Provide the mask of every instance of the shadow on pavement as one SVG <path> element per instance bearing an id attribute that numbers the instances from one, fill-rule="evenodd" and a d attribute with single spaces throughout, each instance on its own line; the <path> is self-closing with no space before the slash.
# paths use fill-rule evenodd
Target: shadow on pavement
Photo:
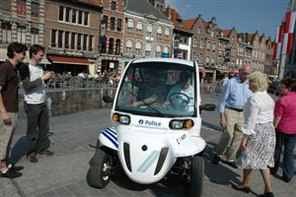
<path id="1" fill-rule="evenodd" d="M 13 148 L 12 147 L 11 152 L 10 159 L 9 159 L 11 163 L 16 164 L 22 157 L 26 155 L 27 145 L 28 147 L 28 142 L 26 136 L 22 136 L 15 144 Z"/>
<path id="2" fill-rule="evenodd" d="M 205 166 L 205 174 L 209 179 L 211 182 L 216 183 L 222 185 L 228 185 L 232 182 L 239 184 L 241 176 L 234 171 L 222 165 L 221 166 L 222 161 L 217 165 L 213 164 L 212 161 L 214 154 L 213 148 L 210 147 L 216 147 L 216 144 L 211 143 L 207 143 L 204 154 Z"/>
<path id="3" fill-rule="evenodd" d="M 215 130 L 217 131 L 221 131 L 221 126 L 218 126 L 209 122 L 203 121 L 202 120 L 202 125 Z"/>
<path id="4" fill-rule="evenodd" d="M 154 194 L 156 196 L 162 197 L 164 196 L 168 196 L 177 197 L 187 196 L 188 191 L 188 187 L 186 183 L 178 178 L 179 177 L 173 177 L 165 178 L 159 182 L 152 184 L 145 185 L 136 183 L 129 179 L 128 177 L 123 170 L 119 170 L 121 171 L 118 171 L 117 176 L 112 177 L 112 182 L 118 186 L 132 191 L 138 191 L 151 190 Z"/>

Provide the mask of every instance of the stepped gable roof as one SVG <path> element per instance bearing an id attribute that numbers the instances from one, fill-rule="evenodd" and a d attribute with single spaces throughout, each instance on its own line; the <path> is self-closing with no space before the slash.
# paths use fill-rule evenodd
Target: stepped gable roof
<path id="1" fill-rule="evenodd" d="M 146 0 L 125 0 L 125 4 L 126 12 L 131 14 L 135 14 L 136 15 L 141 16 L 152 19 L 153 20 L 158 20 L 169 23 L 171 24 L 172 22 L 161 12 Z"/>

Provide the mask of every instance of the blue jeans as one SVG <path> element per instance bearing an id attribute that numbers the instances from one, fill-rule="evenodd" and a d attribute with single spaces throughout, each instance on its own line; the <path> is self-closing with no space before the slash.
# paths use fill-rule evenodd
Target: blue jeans
<path id="1" fill-rule="evenodd" d="M 275 167 L 271 170 L 276 173 L 280 164 L 280 157 L 282 150 L 282 146 L 284 146 L 284 154 L 282 166 L 283 172 L 283 177 L 285 178 L 292 179 L 292 178 L 294 174 L 294 163 L 293 158 L 294 160 L 293 151 L 295 147 L 296 139 L 296 134 L 287 134 L 283 133 L 280 131 L 276 131 L 276 144 L 274 157 L 275 163 Z"/>

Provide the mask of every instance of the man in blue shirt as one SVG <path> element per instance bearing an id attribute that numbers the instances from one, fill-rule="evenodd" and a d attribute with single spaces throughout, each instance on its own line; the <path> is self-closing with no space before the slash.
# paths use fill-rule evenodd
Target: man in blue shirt
<path id="1" fill-rule="evenodd" d="M 242 136 L 241 128 L 244 123 L 244 114 L 243 110 L 245 104 L 252 93 L 247 82 L 248 77 L 251 71 L 250 65 L 246 64 L 240 66 L 239 72 L 239 76 L 230 79 L 223 89 L 221 97 L 219 112 L 220 112 L 220 124 L 223 130 L 220 140 L 216 148 L 216 154 L 212 162 L 217 165 L 224 152 L 226 156 L 226 161 L 231 167 L 236 167 L 235 162 L 237 152 L 239 148 Z M 226 152 L 225 151 L 227 146 L 229 146 Z"/>

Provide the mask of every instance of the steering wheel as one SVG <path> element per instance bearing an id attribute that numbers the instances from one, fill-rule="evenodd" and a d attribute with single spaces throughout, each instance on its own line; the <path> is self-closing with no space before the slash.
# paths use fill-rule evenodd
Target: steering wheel
<path id="1" fill-rule="evenodd" d="M 174 105 L 177 104 L 172 101 L 176 98 L 181 98 L 182 100 L 182 102 L 180 103 L 183 107 L 184 106 L 188 105 L 190 101 L 190 97 L 183 93 L 178 92 L 180 93 L 175 92 L 177 93 L 172 93 L 169 97 L 169 101 L 172 106 L 176 106 Z"/>

